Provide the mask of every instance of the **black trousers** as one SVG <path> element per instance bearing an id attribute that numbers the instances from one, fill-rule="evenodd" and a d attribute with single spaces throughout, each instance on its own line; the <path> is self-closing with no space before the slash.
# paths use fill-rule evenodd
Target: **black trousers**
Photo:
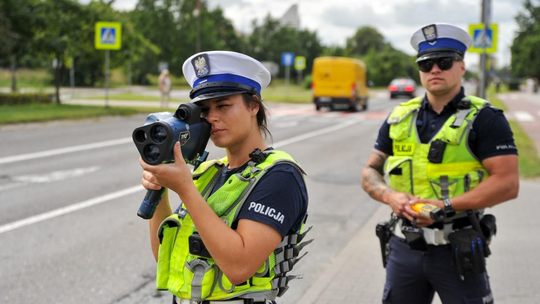
<path id="1" fill-rule="evenodd" d="M 387 274 L 383 297 L 383 304 L 397 303 L 402 304 L 430 304 L 436 291 L 444 304 L 490 304 L 494 303 L 487 272 L 462 281 L 459 277 L 455 267 L 452 263 L 452 258 L 450 246 L 433 246 L 428 253 L 424 253 L 411 250 L 405 240 L 398 237 L 392 237 L 390 243 L 390 252 L 389 259 L 386 269 Z"/>

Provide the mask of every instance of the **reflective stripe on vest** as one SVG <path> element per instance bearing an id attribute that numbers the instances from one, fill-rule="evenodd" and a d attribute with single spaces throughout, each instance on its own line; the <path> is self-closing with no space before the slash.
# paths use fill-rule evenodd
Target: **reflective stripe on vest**
<path id="1" fill-rule="evenodd" d="M 174 214 L 164 220 L 158 231 L 160 242 L 156 283 L 157 289 L 168 290 L 178 297 L 197 301 L 206 300 L 221 300 L 233 298 L 251 298 L 256 301 L 273 300 L 284 293 L 288 288 L 286 283 L 295 277 L 288 274 L 299 259 L 300 250 L 312 241 L 301 242 L 308 231 L 287 235 L 277 248 L 251 278 L 239 286 L 233 285 L 219 268 L 213 259 L 203 258 L 189 253 L 189 236 L 196 232 L 196 228 L 188 212 L 183 210 L 178 214 Z M 233 175 L 218 189 L 210 195 L 216 182 L 227 162 L 226 158 L 215 161 L 209 161 L 202 164 L 193 173 L 194 183 L 209 205 L 218 216 L 230 227 L 235 221 L 241 208 L 249 194 L 264 174 L 272 167 L 278 164 L 286 163 L 296 168 L 304 176 L 304 172 L 293 158 L 283 151 L 274 150 L 266 152 L 268 156 L 262 163 L 258 164 L 250 161 L 246 169 Z"/>
<path id="2" fill-rule="evenodd" d="M 477 186 L 488 174 L 483 166 L 470 151 L 468 145 L 468 136 L 474 120 L 479 111 L 490 104 L 486 101 L 473 96 L 466 96 L 471 102 L 470 108 L 459 110 L 449 118 L 435 136 L 427 144 L 421 143 L 416 126 L 416 122 L 422 101 L 422 97 L 415 98 L 395 108 L 390 115 L 387 121 L 390 126 L 389 136 L 393 141 L 393 155 L 388 157 L 385 167 L 385 173 L 389 175 L 390 186 L 397 191 L 409 193 L 422 198 L 441 199 L 445 197 L 453 197 L 470 190 Z M 441 163 L 429 163 L 428 156 L 431 142 L 438 139 L 447 143 Z"/>

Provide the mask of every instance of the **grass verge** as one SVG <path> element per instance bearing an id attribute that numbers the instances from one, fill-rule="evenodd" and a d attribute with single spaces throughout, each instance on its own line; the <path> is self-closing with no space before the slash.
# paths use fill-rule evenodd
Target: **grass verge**
<path id="1" fill-rule="evenodd" d="M 109 100 L 116 100 L 137 101 L 159 101 L 162 99 L 158 96 L 144 95 L 142 95 L 131 93 L 122 93 L 118 94 L 112 94 L 108 96 Z M 102 95 L 98 95 L 100 96 L 95 96 L 85 97 L 82 99 L 89 99 L 104 100 L 106 96 Z M 189 101 L 189 100 L 186 96 L 186 99 L 171 98 L 170 101 L 173 102 L 182 102 Z"/>
<path id="2" fill-rule="evenodd" d="M 540 159 L 534 142 L 528 137 L 526 133 L 518 122 L 513 120 L 509 120 L 510 125 L 514 135 L 514 139 L 519 152 L 519 169 L 520 177 L 525 178 L 535 178 L 540 177 Z M 494 91 L 490 88 L 488 91 L 490 103 L 496 107 L 506 111 L 507 109 L 506 105 L 497 97 Z"/>
<path id="3" fill-rule="evenodd" d="M 51 104 L 47 105 L 41 104 L 29 104 L 31 105 L 4 106 L 0 106 L 0 124 L 24 123 L 29 122 L 39 122 L 55 120 L 74 119 L 81 119 L 94 118 L 102 116 L 119 115 L 133 115 L 139 113 L 149 113 L 158 109 L 150 108 L 138 108 L 116 107 L 102 107 L 92 106 L 70 105 L 61 105 Z"/>
<path id="4" fill-rule="evenodd" d="M 312 93 L 310 89 L 305 89 L 298 86 L 291 85 L 289 86 L 273 86 L 265 88 L 262 92 L 262 96 L 265 101 L 270 102 L 293 103 L 312 103 Z"/>

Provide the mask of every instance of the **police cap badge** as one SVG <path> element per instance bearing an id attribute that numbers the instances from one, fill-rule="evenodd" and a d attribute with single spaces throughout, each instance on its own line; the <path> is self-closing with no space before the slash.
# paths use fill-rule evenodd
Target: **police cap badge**
<path id="1" fill-rule="evenodd" d="M 427 42 L 432 42 L 436 40 L 438 36 L 437 35 L 437 28 L 435 24 L 431 24 L 422 28 L 422 31 L 425 38 Z"/>
<path id="2" fill-rule="evenodd" d="M 199 55 L 193 58 L 192 60 L 192 64 L 194 68 L 196 76 L 199 78 L 207 76 L 210 72 L 210 68 L 208 56 L 207 54 L 199 54 Z"/>

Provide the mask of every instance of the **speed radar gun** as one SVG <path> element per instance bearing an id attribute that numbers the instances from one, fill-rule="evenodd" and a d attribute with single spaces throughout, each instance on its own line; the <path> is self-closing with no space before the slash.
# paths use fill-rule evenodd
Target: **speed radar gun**
<path id="1" fill-rule="evenodd" d="M 199 116 L 201 112 L 199 107 L 192 103 L 186 103 L 180 105 L 174 114 L 169 112 L 162 112 L 149 114 L 143 126 L 136 128 L 132 133 L 133 140 L 142 158 L 147 164 L 154 165 L 165 163 L 171 163 L 175 161 L 173 149 L 176 141 L 180 142 L 182 154 L 186 163 L 193 165 L 195 169 L 206 160 L 208 154 L 205 150 L 207 144 L 210 136 L 211 125 L 204 119 Z M 151 219 L 160 200 L 165 190 L 163 187 L 159 190 L 148 190 L 138 211 L 137 215 L 144 219 Z"/>

